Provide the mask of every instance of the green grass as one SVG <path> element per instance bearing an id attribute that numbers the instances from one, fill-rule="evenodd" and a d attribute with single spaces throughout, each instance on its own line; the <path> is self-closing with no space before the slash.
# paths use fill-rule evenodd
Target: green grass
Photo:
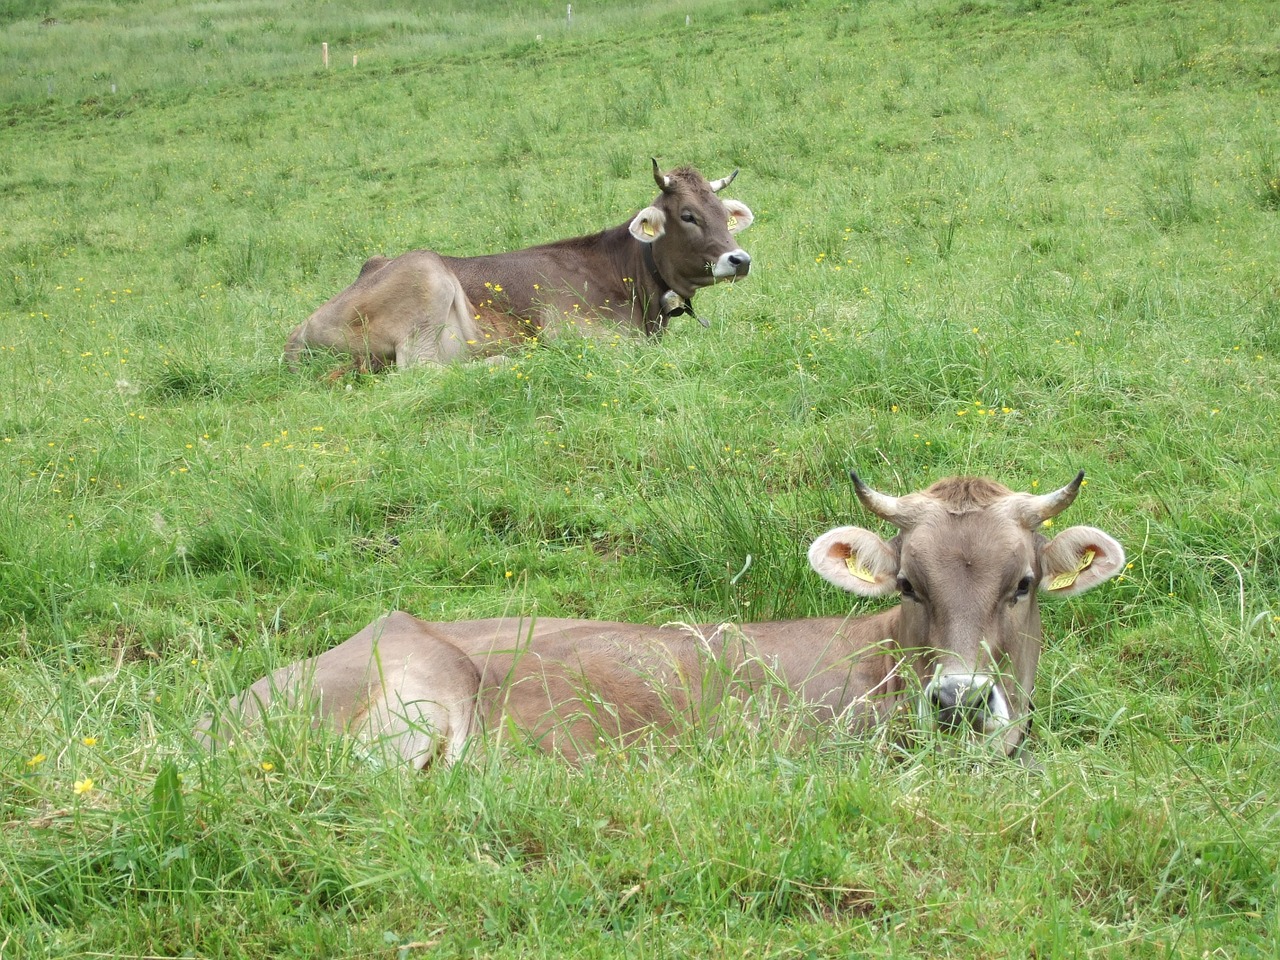
<path id="1" fill-rule="evenodd" d="M 1280 14 L 1268 3 L 953 0 L 589 5 L 544 3 L 380 7 L 138 3 L 0 3 L 0 198 L 0 711 L 0 955 L 8 956 L 1273 957 L 1280 945 L 1277 632 L 1280 627 L 1280 228 L 1277 224 Z M 905 492 L 957 471 L 990 474 L 1016 488 L 1047 490 L 1086 468 L 1090 482 L 1066 519 L 1105 527 L 1131 554 L 1123 579 L 1045 609 L 1047 644 L 1035 697 L 1040 774 L 928 749 L 901 754 L 887 739 L 789 737 L 806 718 L 745 718 L 709 743 L 692 731 L 671 751 L 608 755 L 581 771 L 511 748 L 420 778 L 374 768 L 343 742 L 286 725 L 245 754 L 202 758 L 188 733 L 207 706 L 274 666 L 333 645 L 390 607 L 441 620 L 522 612 L 655 622 L 811 616 L 850 608 L 804 566 L 809 539 L 835 523 L 864 523 L 845 476 L 853 466 L 879 489 Z M 649 156 L 718 176 L 742 168 L 731 192 L 754 209 L 749 280 L 699 295 L 710 330 L 679 322 L 661 343 L 563 340 L 510 362 L 326 381 L 320 368 L 293 376 L 278 361 L 288 329 L 353 279 L 366 256 L 424 247 L 465 255 L 551 240 L 619 223 L 652 198 Z"/>

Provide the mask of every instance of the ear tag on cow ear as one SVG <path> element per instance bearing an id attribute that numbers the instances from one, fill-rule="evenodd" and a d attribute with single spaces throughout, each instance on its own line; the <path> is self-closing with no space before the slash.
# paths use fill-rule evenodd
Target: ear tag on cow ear
<path id="1" fill-rule="evenodd" d="M 874 574 L 860 563 L 856 554 L 851 554 L 845 561 L 848 570 L 851 575 L 860 580 L 869 583 L 876 583 L 876 578 Z"/>
<path id="2" fill-rule="evenodd" d="M 1088 548 L 1083 553 L 1078 563 L 1074 569 L 1060 575 L 1052 580 L 1048 589 L 1051 591 L 1065 589 L 1073 585 L 1078 578 L 1079 574 L 1088 568 L 1095 558 L 1096 552 L 1093 548 Z"/>
<path id="3" fill-rule="evenodd" d="M 733 215 L 730 215 L 727 222 L 728 229 L 732 230 L 736 228 L 738 223 L 737 217 Z"/>
<path id="4" fill-rule="evenodd" d="M 656 237 L 656 232 L 651 222 L 647 219 L 642 222 L 642 230 L 645 235 L 651 237 Z"/>

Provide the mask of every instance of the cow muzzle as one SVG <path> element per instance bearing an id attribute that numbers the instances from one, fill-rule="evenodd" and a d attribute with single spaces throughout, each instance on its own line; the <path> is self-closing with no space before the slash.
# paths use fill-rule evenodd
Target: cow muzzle
<path id="1" fill-rule="evenodd" d="M 739 248 L 721 255 L 711 267 L 711 274 L 717 280 L 735 279 L 747 276 L 750 270 L 751 258 L 747 252 Z"/>
<path id="2" fill-rule="evenodd" d="M 922 715 L 943 730 L 950 732 L 973 731 L 982 734 L 997 734 L 1007 729 L 1012 719 L 1009 705 L 995 677 L 982 673 L 937 675 L 924 689 L 921 707 Z"/>

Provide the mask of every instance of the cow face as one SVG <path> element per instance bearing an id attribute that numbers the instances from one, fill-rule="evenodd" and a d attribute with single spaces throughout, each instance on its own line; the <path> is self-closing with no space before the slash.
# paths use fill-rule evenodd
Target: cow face
<path id="1" fill-rule="evenodd" d="M 902 601 L 895 641 L 920 680 L 920 715 L 946 729 L 970 728 L 1003 744 L 1005 752 L 1014 753 L 1025 736 L 1041 639 L 1041 621 L 1037 594 L 1077 595 L 1115 575 L 1124 567 L 1124 551 L 1118 542 L 1096 527 L 1071 527 L 1049 541 L 1036 530 L 1075 500 L 1084 473 L 1056 493 L 1040 496 L 1017 493 L 986 479 L 960 478 L 941 481 L 923 492 L 899 498 L 876 493 L 854 477 L 858 498 L 868 510 L 901 530 L 891 541 L 858 527 L 840 527 L 819 537 L 810 548 L 810 563 L 825 579 L 861 596 L 901 595 Z"/>
<path id="2" fill-rule="evenodd" d="M 733 180 L 737 171 L 725 178 L 709 182 L 694 168 L 683 167 L 664 174 L 653 161 L 654 178 L 662 191 L 652 205 L 639 212 L 629 225 L 630 234 L 642 243 L 650 245 L 654 263 L 662 279 L 681 297 L 690 298 L 697 289 L 722 281 L 745 277 L 750 270 L 751 256 L 736 243 L 735 235 L 752 224 L 753 215 L 746 205 L 734 200 L 722 200 L 715 195 Z"/>

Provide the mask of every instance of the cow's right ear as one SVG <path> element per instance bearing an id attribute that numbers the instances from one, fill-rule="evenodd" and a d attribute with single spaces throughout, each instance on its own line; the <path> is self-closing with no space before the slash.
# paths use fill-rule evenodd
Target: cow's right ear
<path id="1" fill-rule="evenodd" d="M 629 231 L 634 238 L 643 243 L 649 244 L 655 241 L 665 233 L 666 215 L 656 207 L 650 206 L 640 211 L 631 222 L 629 226 Z"/>
<path id="2" fill-rule="evenodd" d="M 819 575 L 840 588 L 864 597 L 884 596 L 896 592 L 897 584 L 898 556 L 895 549 L 875 533 L 859 527 L 847 526 L 833 529 L 823 534 L 814 541 L 808 552 L 810 564 Z"/>

